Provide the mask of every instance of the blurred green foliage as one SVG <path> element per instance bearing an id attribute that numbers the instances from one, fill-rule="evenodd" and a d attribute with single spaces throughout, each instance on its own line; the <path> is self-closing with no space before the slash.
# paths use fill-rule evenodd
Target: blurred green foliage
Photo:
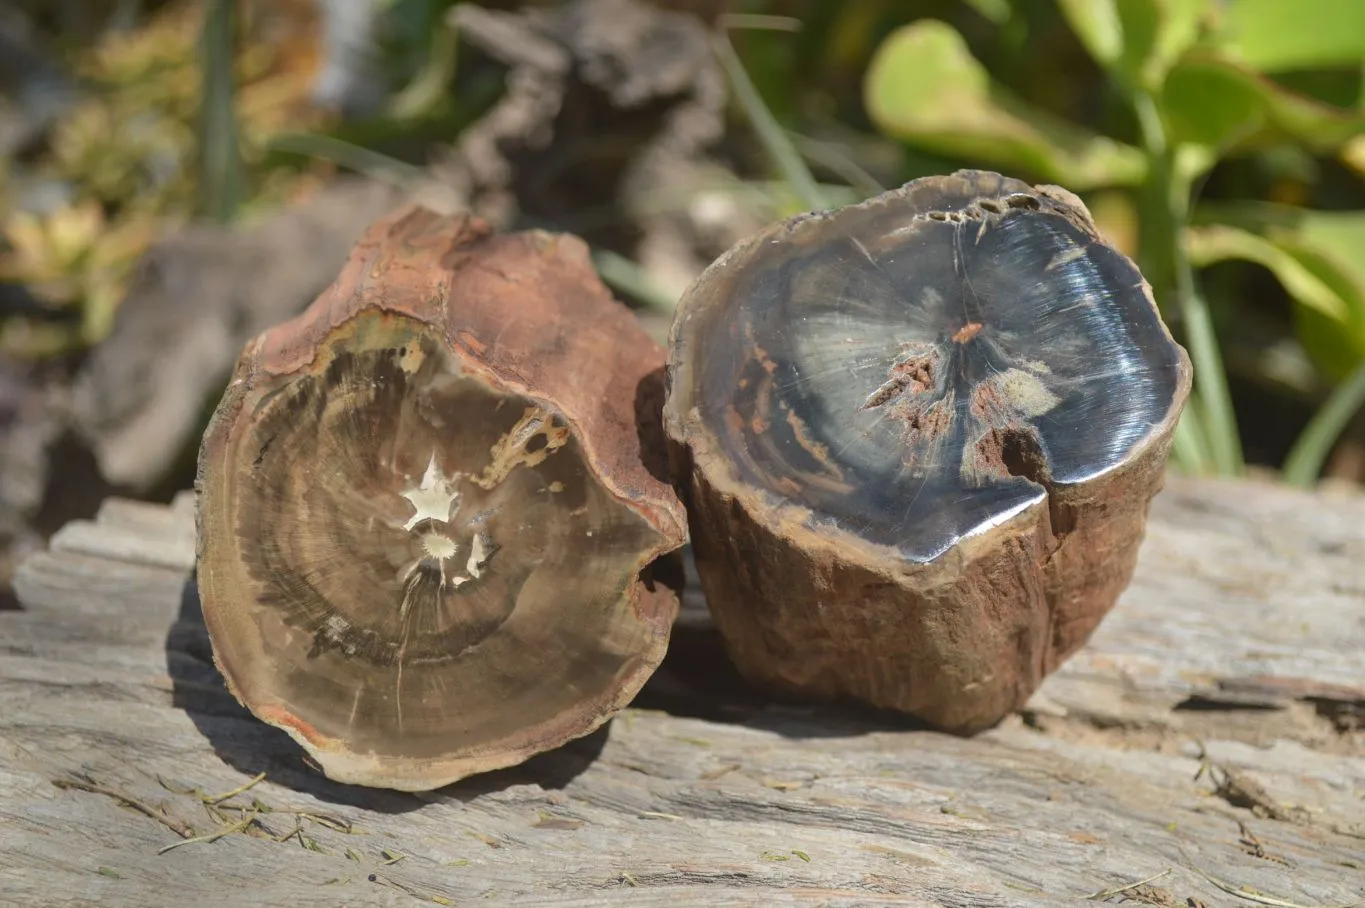
<path id="1" fill-rule="evenodd" d="M 1228 261 L 1251 262 L 1274 275 L 1292 302 L 1292 330 L 1324 384 L 1337 384 L 1286 458 L 1286 477 L 1301 484 L 1314 480 L 1339 431 L 1365 398 L 1365 263 L 1365 204 L 1359 183 L 1365 130 L 1365 6 L 1351 0 L 1315 0 L 1290 5 L 1279 0 L 991 0 L 977 0 L 903 16 L 906 4 L 875 3 L 884 22 L 904 16 L 875 40 L 862 80 L 865 114 L 873 127 L 919 153 L 952 163 L 985 166 L 1103 198 L 1096 217 L 1117 242 L 1136 235 L 1135 255 L 1175 331 L 1190 350 L 1196 369 L 1195 391 L 1177 437 L 1176 458 L 1189 471 L 1235 474 L 1244 470 L 1242 440 L 1224 363 L 1225 333 L 1237 334 L 1238 298 L 1208 298 L 1197 269 Z M 1319 210 L 1286 202 L 1282 184 L 1315 180 L 1287 174 L 1286 162 L 1312 172 L 1340 166 L 1351 185 L 1328 204 L 1348 199 L 1361 210 Z M 1243 183 L 1229 201 L 1201 192 Z M 1258 174 L 1276 173 L 1267 188 L 1248 186 Z M 1298 195 L 1320 188 L 1302 184 Z M 1090 61 L 1075 58 L 1078 45 Z"/>
<path id="2" fill-rule="evenodd" d="M 1059 12 L 1133 117 L 1134 134 L 1110 138 L 1080 124 L 1059 123 L 1047 111 L 1014 97 L 996 83 L 950 24 L 927 18 L 902 26 L 885 38 L 872 58 L 865 80 L 869 116 L 882 131 L 908 143 L 1040 176 L 1082 190 L 1113 186 L 1130 190 L 1139 216 L 1137 259 L 1190 350 L 1196 369 L 1195 391 L 1177 438 L 1177 458 L 1187 469 L 1234 474 L 1243 469 L 1241 441 L 1212 314 L 1193 268 L 1226 259 L 1248 260 L 1271 270 L 1294 300 L 1298 336 L 1319 369 L 1339 380 L 1365 364 L 1365 270 L 1359 263 L 1365 211 L 1320 213 L 1297 207 L 1244 204 L 1195 212 L 1197 186 L 1224 160 L 1279 153 L 1349 156 L 1365 128 L 1361 81 L 1365 50 L 1365 5 L 1347 0 L 1319 0 L 1291 5 L 1277 0 L 1056 0 Z M 1348 65 L 1355 84 L 1351 107 L 1293 90 L 1272 78 L 1276 73 Z M 1288 460 L 1287 478 L 1300 483 L 1315 479 L 1331 439 L 1312 425 Z M 1324 406 L 1324 414 L 1359 408 L 1357 381 L 1339 385 L 1347 403 Z M 1001 5 L 997 17 L 1023 16 L 1023 2 Z"/>
<path id="3" fill-rule="evenodd" d="M 38 151 L 0 169 L 0 280 L 22 284 L 52 310 L 79 310 L 73 331 L 63 322 L 39 324 L 11 321 L 0 335 L 0 347 L 13 354 L 43 355 L 97 342 L 106 335 L 138 257 L 156 236 L 206 208 L 218 214 L 233 207 L 242 187 L 225 188 L 242 158 L 256 165 L 251 193 L 255 207 L 268 207 L 305 188 L 307 178 L 261 167 L 269 141 L 278 133 L 304 125 L 325 125 L 332 117 L 307 103 L 314 58 L 309 17 L 271 10 L 265 3 L 241 3 L 237 23 L 223 13 L 234 4 L 216 1 L 165 3 L 148 11 L 136 27 L 91 28 L 89 40 L 74 41 L 60 34 L 52 42 L 80 90 L 51 124 Z M 238 40 L 272 32 L 273 41 Z M 41 199 L 38 204 L 23 204 L 25 194 Z M 24 181 L 12 178 L 22 165 Z"/>
<path id="4" fill-rule="evenodd" d="M 1365 394 L 1365 4 L 1356 0 L 1049 0 L 735 0 L 716 26 L 716 51 L 730 79 L 735 112 L 748 122 L 719 153 L 738 181 L 777 213 L 846 202 L 916 177 L 966 166 L 989 167 L 1029 181 L 1058 183 L 1082 194 L 1108 238 L 1139 261 L 1173 330 L 1196 362 L 1196 389 L 1177 439 L 1176 460 L 1189 471 L 1234 474 L 1244 469 L 1244 447 L 1257 462 L 1283 464 L 1291 481 L 1311 482 Z M 341 61 L 323 39 L 328 24 L 321 0 L 175 0 L 62 4 L 62 17 L 39 0 L 17 0 L 53 34 L 52 46 L 83 89 L 21 162 L 0 161 L 0 280 L 20 282 L 55 309 L 77 311 L 77 331 L 0 330 L 0 346 L 33 354 L 97 342 L 106 333 L 136 258 L 155 235 L 193 216 L 242 217 L 302 194 L 342 166 L 392 178 L 428 161 L 502 90 L 497 69 L 466 65 L 446 16 L 454 0 L 373 0 L 379 27 L 362 35 L 365 54 Z M 599 250 L 598 259 L 620 287 L 650 285 L 617 250 Z M 317 97 L 323 71 L 363 90 L 344 101 Z M 61 203 L 29 204 L 35 177 L 62 186 Z M 77 8 L 91 21 L 66 21 Z"/>

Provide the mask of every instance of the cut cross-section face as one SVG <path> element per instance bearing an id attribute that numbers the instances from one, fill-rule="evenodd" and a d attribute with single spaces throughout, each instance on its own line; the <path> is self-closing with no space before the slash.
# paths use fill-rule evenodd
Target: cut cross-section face
<path id="1" fill-rule="evenodd" d="M 286 702 L 319 736 L 346 740 L 353 751 L 431 758 L 553 719 L 585 695 L 607 691 L 643 645 L 625 635 L 653 633 L 648 625 L 628 620 L 629 595 L 658 532 L 596 483 L 567 424 L 547 407 L 499 390 L 477 374 L 467 373 L 421 326 L 397 318 L 363 315 L 340 328 L 326 343 L 335 353 L 324 369 L 292 376 L 250 398 L 255 428 L 250 444 L 229 449 L 225 494 L 234 504 L 236 541 L 256 606 L 230 618 L 241 625 L 216 639 L 228 655 L 235 687 L 247 697 Z"/>
<path id="2" fill-rule="evenodd" d="M 332 780 L 420 791 L 521 761 L 596 730 L 634 697 L 663 658 L 678 605 L 676 566 L 655 563 L 686 540 L 685 511 L 665 478 L 668 457 L 656 402 L 663 398 L 664 352 L 597 278 L 586 244 L 569 235 L 532 231 L 500 235 L 475 217 L 439 215 L 412 205 L 371 224 L 331 286 L 296 318 L 266 330 L 247 345 L 204 436 L 198 474 L 198 588 L 215 658 L 232 692 L 259 718 L 290 733 Z"/>
<path id="3" fill-rule="evenodd" d="M 805 505 L 819 518 L 922 562 L 1043 498 L 1043 482 L 1080 483 L 1118 464 L 1166 418 L 1181 382 L 1182 354 L 1169 338 L 1133 264 L 1044 196 L 1015 192 L 994 197 L 973 191 L 855 207 L 794 224 L 770 242 L 749 245 L 701 284 L 729 302 L 694 314 L 686 333 L 707 355 L 693 401 L 745 483 Z"/>

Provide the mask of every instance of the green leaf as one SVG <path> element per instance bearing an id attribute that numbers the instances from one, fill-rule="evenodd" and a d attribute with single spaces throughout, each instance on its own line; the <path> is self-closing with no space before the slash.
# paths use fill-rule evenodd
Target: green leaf
<path id="1" fill-rule="evenodd" d="M 1148 65 L 1150 75 L 1157 79 L 1166 73 L 1182 55 L 1200 40 L 1204 24 L 1210 17 L 1210 0 L 1156 0 L 1161 10 L 1159 17 L 1160 25 Z"/>
<path id="2" fill-rule="evenodd" d="M 1298 305 L 1294 311 L 1295 330 L 1299 340 L 1316 366 L 1330 377 L 1341 378 L 1365 357 L 1365 300 L 1359 288 L 1337 264 L 1317 250 L 1299 244 L 1283 243 L 1283 248 L 1307 271 L 1336 292 L 1347 303 L 1348 313 L 1344 321 L 1333 318 L 1318 310 Z"/>
<path id="3" fill-rule="evenodd" d="M 1208 11 L 1208 0 L 1057 0 L 1059 7 L 1073 30 L 1095 60 L 1131 86 L 1141 83 L 1156 87 L 1170 66 L 1199 38 L 1200 26 Z"/>
<path id="4" fill-rule="evenodd" d="M 1365 52 L 1365 3 L 1354 0 L 1238 0 L 1226 5 L 1221 32 L 1222 42 L 1236 58 L 1262 71 L 1273 72 L 1337 65 L 1358 65 Z"/>
<path id="5" fill-rule="evenodd" d="M 1124 28 L 1119 13 L 1116 0 L 1058 0 L 1058 5 L 1070 26 L 1092 57 L 1104 67 L 1110 67 L 1122 57 L 1124 48 Z"/>
<path id="6" fill-rule="evenodd" d="M 1360 254 L 1365 237 L 1365 212 L 1319 212 L 1280 206 L 1252 204 L 1222 209 L 1224 217 L 1240 225 L 1217 224 L 1191 228 L 1186 237 L 1192 260 L 1199 265 L 1233 257 L 1256 262 L 1271 270 L 1293 299 L 1296 333 L 1315 364 L 1326 373 L 1338 378 L 1350 372 L 1365 355 L 1365 265 Z"/>
<path id="7" fill-rule="evenodd" d="M 1316 250 L 1333 262 L 1365 293 L 1365 211 L 1310 211 L 1304 213 L 1298 222 L 1297 239 L 1307 248 Z"/>
<path id="8" fill-rule="evenodd" d="M 1146 66 L 1151 57 L 1161 29 L 1164 5 L 1157 0 L 1115 0 L 1123 29 L 1123 53 L 1119 64 L 1132 83 L 1140 84 L 1146 75 Z"/>
<path id="9" fill-rule="evenodd" d="M 1331 261 L 1333 270 L 1343 275 L 1355 292 L 1365 296 L 1365 259 L 1361 256 L 1365 247 L 1365 210 L 1327 211 L 1266 202 L 1248 202 L 1210 203 L 1199 206 L 1194 216 L 1201 224 L 1222 223 L 1258 234 L 1288 250 L 1311 250 Z"/>
<path id="10" fill-rule="evenodd" d="M 1349 314 L 1348 306 L 1338 293 L 1281 246 L 1255 233 L 1231 226 L 1215 224 L 1192 227 L 1186 231 L 1186 246 L 1192 264 L 1200 267 L 1228 259 L 1241 259 L 1260 264 L 1271 271 L 1296 301 L 1338 322 L 1346 322 Z"/>
<path id="11" fill-rule="evenodd" d="M 1003 169 L 1023 170 L 1042 178 L 1079 190 L 1101 185 L 1132 185 L 1141 182 L 1146 170 L 1141 151 L 1065 122 L 1055 120 L 1013 98 L 993 83 L 985 69 L 970 53 L 963 39 L 951 26 L 936 20 L 921 20 L 893 31 L 876 51 L 864 79 L 864 97 L 869 116 L 883 133 L 939 154 L 986 162 Z"/>
<path id="12" fill-rule="evenodd" d="M 965 0 L 965 2 L 984 18 L 997 25 L 1001 25 L 1009 21 L 1011 15 L 1010 0 Z"/>
<path id="13" fill-rule="evenodd" d="M 1218 153 L 1237 141 L 1257 131 L 1265 122 L 1267 103 L 1264 94 L 1239 72 L 1217 61 L 1205 59 L 1181 62 L 1169 72 L 1162 86 L 1160 101 L 1172 143 L 1196 145 Z"/>
<path id="14" fill-rule="evenodd" d="M 1365 134 L 1365 112 L 1335 107 L 1288 90 L 1244 66 L 1219 55 L 1204 53 L 1186 56 L 1168 75 L 1160 97 L 1172 129 L 1183 131 L 1182 139 L 1201 145 L 1212 140 L 1233 146 L 1250 145 L 1289 138 L 1317 153 L 1332 153 L 1353 137 Z"/>
<path id="15" fill-rule="evenodd" d="M 1365 134 L 1365 116 L 1360 111 L 1338 108 L 1292 92 L 1261 77 L 1254 77 L 1267 99 L 1268 120 L 1279 132 L 1292 136 L 1316 153 L 1333 153 L 1352 138 Z"/>

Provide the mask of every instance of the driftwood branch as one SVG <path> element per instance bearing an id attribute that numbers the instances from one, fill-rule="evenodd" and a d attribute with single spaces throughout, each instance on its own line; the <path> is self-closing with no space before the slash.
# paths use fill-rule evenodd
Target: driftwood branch
<path id="1" fill-rule="evenodd" d="M 728 670 L 700 602 L 688 603 L 667 662 L 635 704 L 602 732 L 523 765 L 422 796 L 343 788 L 320 777 L 285 736 L 253 720 L 225 692 L 210 660 L 191 577 L 195 546 L 189 500 L 164 508 L 110 500 L 96 521 L 69 525 L 20 567 L 17 584 L 25 610 L 0 615 L 0 904 L 405 905 L 409 904 L 632 905 L 1073 905 L 1083 900 L 1184 904 L 1348 905 L 1365 896 L 1365 497 L 1312 496 L 1252 483 L 1172 482 L 1156 501 L 1137 578 L 1088 646 L 1049 680 L 1024 713 L 971 740 L 909 728 L 891 718 L 842 709 L 772 704 L 746 691 Z"/>

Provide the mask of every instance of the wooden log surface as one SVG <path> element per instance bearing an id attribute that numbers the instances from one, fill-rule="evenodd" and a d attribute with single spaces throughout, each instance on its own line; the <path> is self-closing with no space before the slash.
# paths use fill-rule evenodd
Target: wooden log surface
<path id="1" fill-rule="evenodd" d="M 1092 896 L 1157 904 L 1346 906 L 1365 900 L 1365 496 L 1298 493 L 1266 484 L 1172 481 L 1155 502 L 1136 580 L 1088 646 L 1049 680 L 1023 713 L 970 740 L 943 735 L 846 707 L 773 704 L 746 690 L 726 664 L 700 602 L 688 600 L 665 664 L 632 707 L 594 736 L 516 767 L 421 796 L 347 788 L 320 778 L 286 736 L 253 720 L 224 690 L 211 661 L 192 580 L 194 522 L 187 497 L 168 508 L 110 500 L 95 521 L 70 525 L 20 567 L 16 583 L 25 611 L 0 612 L 0 905 L 317 905 L 498 904 L 537 905 L 1064 905 Z"/>

